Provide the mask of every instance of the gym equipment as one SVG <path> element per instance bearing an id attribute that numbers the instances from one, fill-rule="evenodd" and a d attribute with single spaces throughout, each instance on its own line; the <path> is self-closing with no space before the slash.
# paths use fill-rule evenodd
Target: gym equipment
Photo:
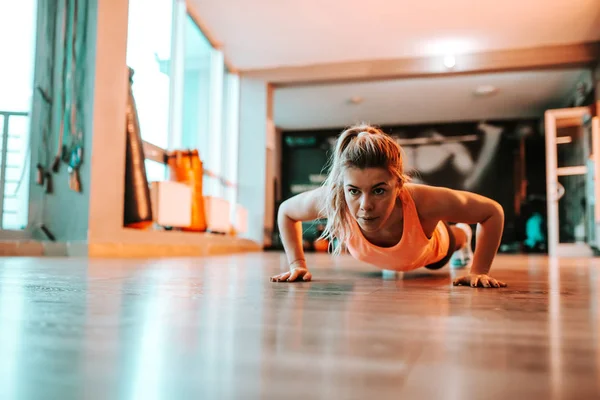
<path id="1" fill-rule="evenodd" d="M 176 150 L 167 154 L 167 164 L 169 168 L 169 176 L 170 180 L 186 184 L 192 188 L 192 207 L 191 226 L 182 228 L 183 231 L 201 232 L 205 232 L 207 227 L 204 198 L 203 195 L 203 164 L 200 159 L 198 150 L 190 150 L 188 151 Z"/>
<path id="2" fill-rule="evenodd" d="M 149 185 L 148 184 L 145 166 L 145 159 L 137 111 L 133 94 L 132 86 L 134 73 L 133 69 L 129 68 L 129 89 L 127 106 L 126 111 L 126 158 L 125 181 L 124 212 L 124 226 L 131 228 L 141 229 L 145 229 L 152 225 L 153 219 Z"/>

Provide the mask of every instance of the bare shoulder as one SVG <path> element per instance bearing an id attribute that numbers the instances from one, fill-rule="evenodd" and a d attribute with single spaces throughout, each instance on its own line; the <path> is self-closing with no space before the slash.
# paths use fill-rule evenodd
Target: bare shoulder
<path id="1" fill-rule="evenodd" d="M 418 184 L 409 184 L 405 185 L 410 192 L 420 217 L 426 219 L 438 219 L 448 221 L 471 223 L 479 222 L 483 218 L 495 212 L 502 212 L 499 204 L 493 200 L 475 193 L 447 188 Z"/>
<path id="2" fill-rule="evenodd" d="M 407 183 L 406 186 L 414 200 L 417 206 L 424 205 L 432 205 L 441 200 L 445 197 L 450 195 L 455 190 L 444 187 L 433 186 L 424 184 Z"/>
<path id="3" fill-rule="evenodd" d="M 299 194 L 286 200 L 280 207 L 280 212 L 297 221 L 308 221 L 323 217 L 319 214 L 323 208 L 327 192 L 325 187 L 320 187 L 315 189 L 305 192 Z"/>
<path id="4" fill-rule="evenodd" d="M 407 183 L 405 187 L 415 203 L 415 206 L 419 215 L 422 219 L 429 219 L 435 214 L 434 209 L 437 202 L 436 199 L 439 199 L 440 195 L 440 189 L 444 189 L 432 186 L 416 183 Z"/>

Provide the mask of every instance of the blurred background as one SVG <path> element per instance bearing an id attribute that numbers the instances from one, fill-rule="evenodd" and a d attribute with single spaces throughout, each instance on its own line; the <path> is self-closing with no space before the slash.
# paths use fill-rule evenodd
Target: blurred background
<path id="1" fill-rule="evenodd" d="M 510 253 L 565 251 L 592 255 L 598 247 L 596 231 L 600 216 L 594 206 L 598 188 L 595 182 L 600 41 L 600 11 L 596 0 L 563 0 L 472 4 L 465 0 L 400 5 L 378 0 L 368 6 L 352 1 L 285 3 L 188 0 L 132 0 L 125 2 L 70 1 L 59 5 L 43 0 L 26 0 L 0 8 L 3 51 L 11 59 L 0 66 L 0 125 L 2 132 L 0 218 L 6 252 L 68 253 L 74 249 L 89 255 L 110 252 L 128 254 L 127 246 L 170 246 L 175 253 L 216 241 L 230 250 L 282 250 L 276 223 L 277 206 L 292 196 L 321 185 L 327 172 L 326 163 L 336 137 L 345 127 L 361 121 L 379 126 L 402 145 L 412 181 L 476 192 L 495 199 L 505 208 L 506 220 L 500 251 Z M 310 251 L 325 248 L 314 244 L 324 221 L 304 223 L 305 248 Z"/>

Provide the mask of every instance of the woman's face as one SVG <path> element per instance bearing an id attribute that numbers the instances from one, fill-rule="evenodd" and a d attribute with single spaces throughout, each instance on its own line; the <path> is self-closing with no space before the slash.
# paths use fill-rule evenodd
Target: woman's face
<path id="1" fill-rule="evenodd" d="M 394 209 L 399 188 L 397 180 L 393 176 L 387 169 L 381 168 L 367 168 L 363 169 L 353 168 L 346 168 L 343 174 L 344 196 L 350 212 L 364 232 L 374 232 L 382 228 L 388 220 Z"/>

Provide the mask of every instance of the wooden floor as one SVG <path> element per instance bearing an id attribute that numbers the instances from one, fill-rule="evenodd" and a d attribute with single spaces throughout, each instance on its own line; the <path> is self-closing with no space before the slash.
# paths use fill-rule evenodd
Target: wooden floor
<path id="1" fill-rule="evenodd" d="M 546 257 L 498 256 L 492 274 L 510 285 L 504 289 L 476 289 L 452 286 L 448 268 L 435 273 L 426 271 L 407 274 L 401 279 L 383 278 L 381 272 L 345 257 L 334 260 L 326 255 L 309 255 L 315 281 L 308 283 L 270 283 L 269 276 L 285 268 L 283 255 L 274 252 L 198 259 L 100 260 L 53 258 L 0 258 L 0 399 L 382 399 L 600 399 L 600 259 L 565 259 L 553 262 Z"/>

